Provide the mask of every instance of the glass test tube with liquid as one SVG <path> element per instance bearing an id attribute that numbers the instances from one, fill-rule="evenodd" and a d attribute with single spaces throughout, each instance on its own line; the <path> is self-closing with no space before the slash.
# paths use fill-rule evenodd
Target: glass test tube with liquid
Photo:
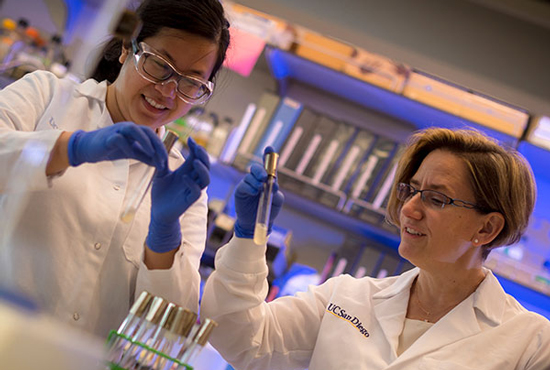
<path id="1" fill-rule="evenodd" d="M 265 155 L 264 167 L 267 173 L 267 179 L 263 187 L 258 206 L 254 234 L 254 241 L 256 245 L 264 245 L 267 241 L 267 235 L 272 203 L 273 189 L 276 177 L 278 154 L 274 152 L 270 152 Z"/>
<path id="2" fill-rule="evenodd" d="M 132 194 L 129 195 L 128 201 L 120 217 L 122 221 L 127 223 L 132 221 L 145 196 L 151 187 L 156 169 L 153 167 L 147 167 L 145 173 Z M 178 138 L 178 134 L 170 130 L 167 130 L 163 142 L 168 154 Z"/>

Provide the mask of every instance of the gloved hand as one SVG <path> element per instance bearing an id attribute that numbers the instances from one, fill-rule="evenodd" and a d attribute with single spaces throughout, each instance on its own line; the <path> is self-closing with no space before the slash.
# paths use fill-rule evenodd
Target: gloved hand
<path id="1" fill-rule="evenodd" d="M 151 193 L 151 217 L 146 244 L 153 252 L 164 253 L 179 247 L 182 239 L 180 221 L 180 217 L 193 203 L 199 199 L 201 192 L 210 182 L 209 172 L 210 164 L 208 156 L 205 150 L 189 137 L 188 142 L 190 153 L 184 164 L 174 171 L 170 171 L 167 167 L 163 170 L 157 170 L 154 177 Z"/>
<path id="2" fill-rule="evenodd" d="M 263 185 L 267 179 L 267 173 L 263 167 L 257 164 L 253 164 L 250 169 L 250 173 L 245 176 L 237 186 L 235 193 L 235 207 L 237 216 L 237 220 L 234 227 L 236 236 L 243 238 L 253 238 L 259 200 Z M 279 212 L 284 202 L 284 194 L 278 190 L 278 184 L 275 178 L 270 218 L 268 228 L 268 236 L 271 232 L 273 223 Z M 273 152 L 272 147 L 267 147 L 264 153 Z"/>
<path id="3" fill-rule="evenodd" d="M 93 131 L 86 132 L 81 130 L 74 132 L 69 139 L 68 148 L 68 152 L 69 162 L 71 166 L 77 166 L 83 163 L 93 163 L 106 160 L 129 159 L 135 159 L 160 169 L 164 169 L 167 164 L 167 160 L 168 156 L 161 140 L 151 128 L 130 122 L 120 122 L 113 125 Z"/>

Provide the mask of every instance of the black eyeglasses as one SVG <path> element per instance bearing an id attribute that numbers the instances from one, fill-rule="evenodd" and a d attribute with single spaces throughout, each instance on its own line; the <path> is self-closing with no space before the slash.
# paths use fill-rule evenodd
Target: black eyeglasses
<path id="1" fill-rule="evenodd" d="M 212 81 L 205 81 L 194 76 L 179 73 L 173 65 L 163 57 L 155 50 L 144 42 L 138 43 L 134 40 L 132 45 L 136 70 L 143 78 L 151 82 L 165 84 L 174 81 L 177 87 L 176 89 L 179 97 L 188 104 L 201 104 L 207 101 L 210 97 L 213 91 L 214 85 Z"/>
<path id="2" fill-rule="evenodd" d="M 485 208 L 479 206 L 470 202 L 451 198 L 440 192 L 433 190 L 419 190 L 408 184 L 404 183 L 399 183 L 397 187 L 397 198 L 401 201 L 406 202 L 419 192 L 423 203 L 434 209 L 441 209 L 448 205 L 452 205 L 469 209 L 477 209 L 481 211 L 486 212 Z"/>

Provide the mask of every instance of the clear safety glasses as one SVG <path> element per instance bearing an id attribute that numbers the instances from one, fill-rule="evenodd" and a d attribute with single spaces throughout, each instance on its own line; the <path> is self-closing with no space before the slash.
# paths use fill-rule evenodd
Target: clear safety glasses
<path id="1" fill-rule="evenodd" d="M 207 101 L 210 97 L 214 88 L 213 82 L 209 81 L 205 81 L 197 77 L 179 73 L 174 66 L 151 47 L 143 42 L 138 43 L 134 40 L 132 45 L 136 70 L 143 78 L 153 83 L 158 83 L 165 84 L 173 81 L 176 83 L 178 96 L 185 102 L 189 104 L 201 104 Z"/>
<path id="2" fill-rule="evenodd" d="M 442 209 L 447 205 L 451 205 L 471 209 L 476 209 L 484 212 L 488 212 L 486 209 L 475 204 L 465 201 L 451 198 L 444 194 L 434 190 L 419 190 L 408 184 L 404 183 L 399 183 L 397 187 L 397 198 L 401 201 L 406 202 L 419 192 L 420 194 L 422 202 L 431 208 L 436 209 Z"/>

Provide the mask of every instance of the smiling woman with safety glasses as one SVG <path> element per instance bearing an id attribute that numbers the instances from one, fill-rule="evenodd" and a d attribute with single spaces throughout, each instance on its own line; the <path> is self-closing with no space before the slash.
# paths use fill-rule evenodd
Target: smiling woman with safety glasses
<path id="1" fill-rule="evenodd" d="M 35 299 L 40 307 L 59 319 L 104 337 L 121 323 L 135 297 L 144 290 L 197 312 L 200 280 L 198 269 L 206 238 L 207 202 L 205 188 L 209 182 L 209 159 L 204 149 L 189 140 L 190 153 L 186 161 L 176 149 L 167 154 L 161 139 L 165 131 L 163 126 L 186 114 L 192 106 L 206 102 L 213 92 L 214 79 L 224 60 L 229 41 L 229 31 L 223 8 L 218 0 L 143 0 L 136 11 L 142 26 L 133 43 L 114 38 L 106 44 L 93 78 L 80 84 L 60 79 L 45 71 L 34 72 L 0 91 L 0 161 L 2 190 L 24 146 L 42 144 L 48 155 L 47 163 L 35 169 L 37 182 L 29 185 L 28 204 L 22 211 L 22 221 L 13 232 L 13 250 L 0 263 L 0 281 L 14 281 L 13 288 Z M 153 184 L 130 223 L 120 220 L 123 207 L 150 166 L 156 167 Z"/>
<path id="2" fill-rule="evenodd" d="M 208 100 L 212 94 L 214 87 L 214 83 L 189 74 L 180 73 L 167 58 L 162 56 L 160 53 L 144 42 L 137 43 L 134 39 L 132 42 L 132 50 L 134 54 L 135 67 L 139 74 L 145 79 L 156 84 L 166 85 L 172 82 L 175 83 L 178 97 L 188 104 L 202 104 Z"/>
<path id="3" fill-rule="evenodd" d="M 430 370 L 546 370 L 550 368 L 550 324 L 547 319 L 522 307 L 514 298 L 506 294 L 491 271 L 482 264 L 492 249 L 517 242 L 527 227 L 536 197 L 535 184 L 529 165 L 518 152 L 503 147 L 477 131 L 433 128 L 413 134 L 400 159 L 388 205 L 388 219 L 400 228 L 399 254 L 417 267 L 400 275 L 380 279 L 369 277 L 357 279 L 348 275 L 340 275 L 293 297 L 282 297 L 266 303 L 268 269 L 265 260 L 265 248 L 259 248 L 244 234 L 237 233 L 229 243 L 216 252 L 216 269 L 207 282 L 200 312 L 219 323 L 210 341 L 236 369 L 300 369 L 319 370 L 334 369 L 379 370 L 421 369 Z M 235 191 L 236 226 L 255 216 L 238 211 L 257 200 L 257 193 L 250 190 L 263 181 L 258 171 L 252 171 Z M 278 210 L 282 199 L 274 196 L 273 208 Z"/>

